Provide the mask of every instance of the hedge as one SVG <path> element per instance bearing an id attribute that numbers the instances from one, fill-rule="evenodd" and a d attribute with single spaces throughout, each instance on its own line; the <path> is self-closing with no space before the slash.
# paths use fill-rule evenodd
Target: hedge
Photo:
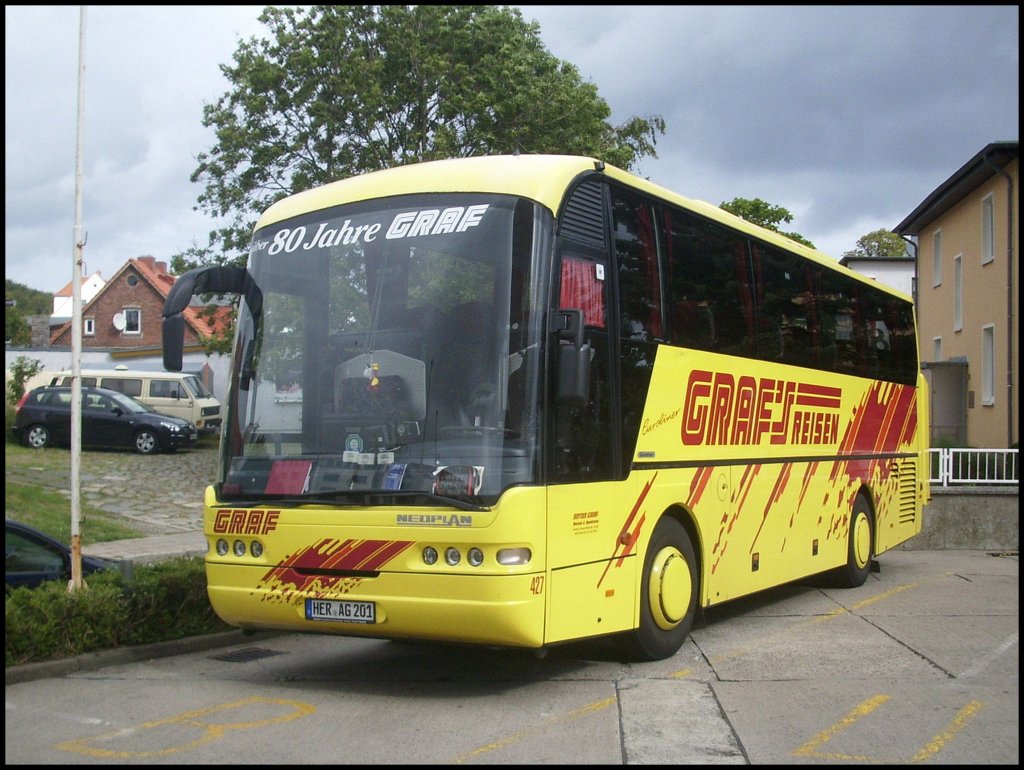
<path id="1" fill-rule="evenodd" d="M 57 659 L 100 650 L 174 640 L 190 636 L 222 632 L 232 628 L 217 617 L 209 604 L 203 560 L 183 557 L 150 565 L 136 566 L 129 580 L 118 570 L 108 570 L 87 576 L 87 588 L 70 592 L 65 581 L 50 581 L 38 587 L 7 589 L 5 605 L 5 666 Z"/>

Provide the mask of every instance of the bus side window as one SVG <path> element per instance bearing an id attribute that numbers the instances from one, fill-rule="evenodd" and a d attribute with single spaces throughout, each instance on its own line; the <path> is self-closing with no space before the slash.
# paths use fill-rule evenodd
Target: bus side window
<path id="1" fill-rule="evenodd" d="M 811 267 L 794 257 L 768 245 L 754 243 L 755 272 L 760 276 L 759 297 L 757 313 L 759 330 L 758 357 L 764 360 L 802 366 L 821 366 L 821 341 L 816 284 L 816 277 Z"/>
<path id="2" fill-rule="evenodd" d="M 652 206 L 639 197 L 623 190 L 612 187 L 612 209 L 614 220 L 614 240 L 619 288 L 619 300 L 621 320 L 620 335 L 623 339 L 646 341 L 663 340 L 662 301 L 661 279 Z"/>
<path id="3" fill-rule="evenodd" d="M 659 218 L 662 226 L 660 242 L 664 252 L 663 266 L 668 315 L 668 339 L 673 345 L 746 356 L 752 349 L 754 306 L 745 241 L 689 213 L 662 205 Z"/>
<path id="4" fill-rule="evenodd" d="M 604 265 L 579 257 L 566 254 L 562 259 L 560 290 L 560 308 L 577 308 L 583 311 L 585 326 L 605 329 Z"/>
<path id="5" fill-rule="evenodd" d="M 562 405 L 557 407 L 556 426 L 553 435 L 555 446 L 552 469 L 553 477 L 561 481 L 607 480 L 611 475 L 613 444 L 607 438 L 611 436 L 609 358 L 609 340 L 607 332 L 606 295 L 607 283 L 605 265 L 601 262 L 563 251 L 561 256 L 559 308 L 582 310 L 584 322 L 584 341 L 592 350 L 589 372 L 590 398 L 586 406 L 580 407 Z"/>
<path id="6" fill-rule="evenodd" d="M 674 343 L 684 346 L 713 351 L 715 343 L 715 321 L 711 310 L 707 303 L 690 300 L 682 300 L 672 305 L 672 321 L 671 326 L 675 333 Z"/>

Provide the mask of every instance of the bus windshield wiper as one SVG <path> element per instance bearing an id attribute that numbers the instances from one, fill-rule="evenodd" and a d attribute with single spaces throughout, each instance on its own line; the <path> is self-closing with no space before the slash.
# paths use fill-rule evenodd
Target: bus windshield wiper
<path id="1" fill-rule="evenodd" d="M 307 504 L 344 503 L 363 506 L 378 505 L 387 505 L 391 502 L 400 499 L 405 503 L 419 499 L 425 504 L 445 505 L 468 511 L 485 511 L 490 509 L 477 499 L 470 500 L 441 495 L 426 491 L 356 489 L 358 490 L 335 490 L 302 495 L 270 496 L 243 495 L 226 499 L 222 498 L 222 502 L 235 502 L 252 505 L 300 505 Z"/>

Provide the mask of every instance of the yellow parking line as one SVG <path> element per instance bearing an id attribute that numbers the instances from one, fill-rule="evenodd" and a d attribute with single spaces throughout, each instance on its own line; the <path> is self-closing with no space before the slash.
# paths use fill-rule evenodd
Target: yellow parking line
<path id="1" fill-rule="evenodd" d="M 818 752 L 817 748 L 825 744 L 841 731 L 846 729 L 859 720 L 871 713 L 891 698 L 886 695 L 877 695 L 854 708 L 838 722 L 820 733 L 792 752 L 796 756 L 810 756 L 822 758 L 847 760 L 870 761 L 868 757 L 862 756 L 852 756 Z"/>
<path id="2" fill-rule="evenodd" d="M 96 757 L 134 759 L 169 755 L 200 746 L 222 737 L 227 731 L 258 728 L 277 723 L 282 723 L 307 716 L 317 711 L 314 706 L 292 700 L 263 698 L 258 695 L 236 701 L 217 705 L 146 723 L 137 728 L 130 727 L 97 736 L 59 743 L 54 746 L 59 750 L 84 754 Z M 200 730 L 202 734 L 194 740 L 160 749 L 145 751 L 118 751 L 100 748 L 94 744 L 136 735 L 142 731 L 183 726 Z M 214 723 L 203 720 L 210 715 L 237 708 L 264 704 L 291 707 L 291 712 L 265 719 L 234 723 Z M 169 738 L 175 734 L 175 730 L 167 729 Z"/>
<path id="3" fill-rule="evenodd" d="M 983 708 L 983 704 L 978 701 L 971 701 L 960 710 L 945 730 L 937 735 L 916 754 L 910 761 L 915 762 L 920 762 L 937 753 L 964 727 L 970 718 Z"/>
<path id="4" fill-rule="evenodd" d="M 869 605 L 889 598 L 903 591 L 919 587 L 920 583 L 913 583 L 900 585 L 872 597 L 859 601 L 850 608 L 839 608 L 822 616 L 817 616 L 810 619 L 810 622 L 823 622 L 852 611 L 857 610 Z"/>
<path id="5" fill-rule="evenodd" d="M 944 730 L 935 736 L 912 757 L 908 760 L 874 758 L 863 755 L 852 755 L 817 751 L 819 748 L 831 740 L 840 732 L 851 727 L 854 723 L 873 712 L 892 697 L 887 695 L 877 695 L 854 708 L 838 722 L 815 736 L 792 752 L 796 756 L 843 761 L 854 761 L 870 763 L 901 764 L 920 762 L 925 760 L 941 751 L 952 738 L 965 727 L 969 719 L 984 707 L 980 701 L 972 701 L 959 710 L 955 717 Z"/>

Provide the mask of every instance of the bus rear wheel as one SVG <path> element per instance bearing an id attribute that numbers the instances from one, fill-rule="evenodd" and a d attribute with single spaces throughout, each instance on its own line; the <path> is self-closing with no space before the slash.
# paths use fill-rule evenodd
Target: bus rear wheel
<path id="1" fill-rule="evenodd" d="M 846 565 L 837 569 L 833 574 L 835 585 L 845 588 L 855 588 L 864 584 L 870 572 L 873 554 L 874 524 L 870 505 L 864 494 L 858 494 L 852 507 L 848 546 L 848 556 Z"/>
<path id="2" fill-rule="evenodd" d="M 699 582 L 693 546 L 685 529 L 677 520 L 667 516 L 658 521 L 645 557 L 641 587 L 641 601 L 639 627 L 621 638 L 625 654 L 632 659 L 646 661 L 663 659 L 674 655 L 683 644 L 692 626 L 696 612 Z"/>

